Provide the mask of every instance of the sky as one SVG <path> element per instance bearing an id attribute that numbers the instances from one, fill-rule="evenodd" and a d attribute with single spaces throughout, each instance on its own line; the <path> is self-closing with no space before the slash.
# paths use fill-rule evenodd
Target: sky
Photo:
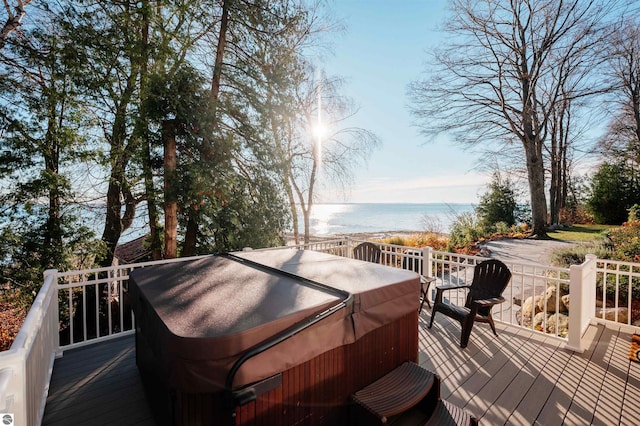
<path id="1" fill-rule="evenodd" d="M 417 80 L 425 69 L 428 49 L 443 42 L 443 35 L 437 30 L 448 14 L 446 0 L 406 0 L 401 2 L 390 0 L 335 0 L 331 5 L 335 16 L 345 22 L 346 30 L 333 36 L 332 55 L 322 59 L 322 66 L 327 76 L 339 76 L 345 79 L 345 91 L 360 109 L 348 124 L 372 131 L 381 139 L 382 146 L 371 155 L 367 165 L 355 171 L 353 184 L 347 193 L 320 191 L 318 202 L 455 203 L 475 203 L 484 191 L 489 178 L 486 174 L 474 169 L 480 156 L 444 137 L 435 142 L 428 142 L 426 137 L 420 135 L 412 120 L 408 106 L 407 87 L 410 82 Z"/>

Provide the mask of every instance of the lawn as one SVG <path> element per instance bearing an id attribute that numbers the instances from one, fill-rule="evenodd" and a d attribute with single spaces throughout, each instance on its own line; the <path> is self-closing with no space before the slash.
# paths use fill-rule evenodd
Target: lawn
<path id="1" fill-rule="evenodd" d="M 578 225 L 574 225 L 568 228 L 551 231 L 548 232 L 549 237 L 559 241 L 578 242 L 587 242 L 599 240 L 605 237 L 606 233 L 613 228 L 617 228 L 620 226 L 608 225 L 584 224 L 580 224 Z"/>

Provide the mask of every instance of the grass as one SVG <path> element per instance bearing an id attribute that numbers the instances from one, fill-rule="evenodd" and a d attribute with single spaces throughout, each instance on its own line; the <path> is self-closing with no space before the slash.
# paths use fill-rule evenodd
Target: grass
<path id="1" fill-rule="evenodd" d="M 588 224 L 580 224 L 578 225 L 574 225 L 568 228 L 551 231 L 548 232 L 548 236 L 558 241 L 577 242 L 590 242 L 603 239 L 608 231 L 613 228 L 617 228 L 620 226 Z"/>

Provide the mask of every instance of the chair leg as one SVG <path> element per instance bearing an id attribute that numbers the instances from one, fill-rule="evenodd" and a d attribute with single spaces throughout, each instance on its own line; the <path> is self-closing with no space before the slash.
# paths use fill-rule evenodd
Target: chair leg
<path id="1" fill-rule="evenodd" d="M 435 305 L 434 306 L 432 309 L 432 311 L 430 321 L 428 326 L 429 330 L 432 326 L 436 312 Z"/>
<path id="2" fill-rule="evenodd" d="M 460 344 L 461 348 L 465 348 L 468 344 L 468 343 L 473 326 L 474 321 L 472 320 L 474 319 L 469 320 L 469 318 L 465 318 L 461 323 L 461 340 Z"/>
<path id="3" fill-rule="evenodd" d="M 494 322 L 490 314 L 489 315 L 487 318 L 488 318 L 488 322 L 495 336 L 498 336 L 497 333 Z"/>

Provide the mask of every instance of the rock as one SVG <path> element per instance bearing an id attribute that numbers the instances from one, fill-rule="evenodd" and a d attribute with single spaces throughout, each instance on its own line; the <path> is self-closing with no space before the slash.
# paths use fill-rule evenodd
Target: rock
<path id="1" fill-rule="evenodd" d="M 561 296 L 561 301 L 562 303 L 565 307 L 567 311 L 569 311 L 570 295 L 568 294 Z"/>
<path id="2" fill-rule="evenodd" d="M 525 299 L 521 310 L 523 319 L 530 321 L 533 316 L 539 312 L 538 303 L 542 298 L 541 296 L 530 296 Z"/>
<path id="3" fill-rule="evenodd" d="M 556 328 L 558 328 L 558 336 L 563 337 L 567 337 L 569 320 L 568 316 L 560 313 L 546 314 L 543 312 L 538 312 L 533 319 L 533 328 L 539 331 L 551 334 L 556 334 Z M 545 326 L 545 320 L 546 322 L 546 329 Z"/>
<path id="4" fill-rule="evenodd" d="M 604 320 L 615 321 L 616 311 L 617 313 L 619 323 L 627 323 L 629 317 L 627 308 L 596 308 L 596 318 L 602 318 L 604 313 Z"/>
<path id="5" fill-rule="evenodd" d="M 559 313 L 554 314 L 549 316 L 547 320 L 547 332 L 551 334 L 556 334 L 556 329 L 558 336 L 562 337 L 566 337 L 568 333 L 569 323 L 569 316 Z"/>
<path id="6" fill-rule="evenodd" d="M 524 327 L 530 328 L 531 326 L 531 319 L 529 318 L 523 318 L 522 311 L 523 310 L 517 310 L 515 314 L 516 319 L 518 323 L 519 324 Z"/>
<path id="7" fill-rule="evenodd" d="M 533 321 L 533 327 L 538 330 L 543 330 L 544 322 L 548 318 L 549 314 L 545 314 L 544 312 L 539 312 L 534 316 Z"/>
<path id="8" fill-rule="evenodd" d="M 544 311 L 546 306 L 546 313 L 552 313 L 556 312 L 556 305 L 558 301 L 558 306 L 559 312 L 567 311 L 562 301 L 557 299 L 557 295 L 558 291 L 557 287 L 551 286 L 546 289 L 544 293 L 540 297 L 540 299 L 537 304 L 539 311 Z"/>
<path id="9" fill-rule="evenodd" d="M 479 256 L 486 257 L 490 257 L 491 255 L 491 250 L 485 247 L 482 247 L 479 252 L 478 255 Z"/>

